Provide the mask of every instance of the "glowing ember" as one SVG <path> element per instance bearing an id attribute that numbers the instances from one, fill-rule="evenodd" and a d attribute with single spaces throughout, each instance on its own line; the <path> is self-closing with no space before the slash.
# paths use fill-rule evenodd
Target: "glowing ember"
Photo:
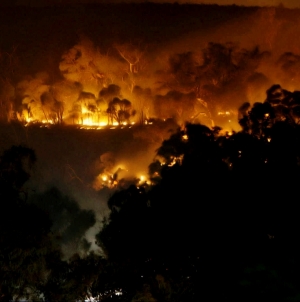
<path id="1" fill-rule="evenodd" d="M 187 136 L 186 134 L 182 136 L 182 139 L 186 141 L 188 140 L 188 134 Z"/>
<path id="2" fill-rule="evenodd" d="M 181 155 L 177 157 L 172 157 L 172 161 L 167 165 L 170 167 L 174 166 L 176 164 L 180 164 L 180 165 L 182 164 L 183 156 L 184 155 Z"/>
<path id="3" fill-rule="evenodd" d="M 228 111 L 220 111 L 219 110 L 218 115 L 223 116 L 229 116 L 231 113 Z"/>

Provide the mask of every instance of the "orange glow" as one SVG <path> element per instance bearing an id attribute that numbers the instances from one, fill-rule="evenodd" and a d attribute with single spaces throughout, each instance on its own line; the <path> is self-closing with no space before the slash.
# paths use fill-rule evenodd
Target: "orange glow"
<path id="1" fill-rule="evenodd" d="M 222 116 L 226 116 L 225 115 L 227 116 L 231 114 L 230 113 L 229 111 L 220 111 L 219 110 L 218 115 Z"/>
<path id="2" fill-rule="evenodd" d="M 147 177 L 143 175 L 142 175 L 137 179 L 139 179 L 138 183 L 139 185 L 146 184 L 150 185 L 151 183 L 149 179 L 147 179 Z"/>

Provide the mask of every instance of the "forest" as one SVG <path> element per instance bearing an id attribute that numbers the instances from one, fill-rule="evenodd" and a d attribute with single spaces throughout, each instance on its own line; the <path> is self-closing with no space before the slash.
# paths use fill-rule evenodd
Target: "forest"
<path id="1" fill-rule="evenodd" d="M 296 301 L 299 297 L 299 280 L 297 270 L 299 263 L 299 227 L 297 199 L 299 171 L 300 142 L 297 105 L 300 93 L 285 90 L 274 84 L 267 92 L 267 100 L 253 104 L 245 103 L 239 110 L 241 131 L 220 135 L 220 128 L 188 123 L 166 139 L 158 149 L 156 158 L 149 166 L 150 183 L 142 182 L 115 191 L 107 202 L 110 212 L 103 222 L 103 226 L 95 237 L 96 244 L 101 248 L 102 253 L 88 252 L 88 241 L 81 241 L 81 251 L 64 260 L 60 246 L 63 241 L 95 223 L 95 214 L 91 211 L 80 209 L 74 201 L 60 192 L 57 188 L 52 188 L 42 194 L 28 194 L 25 184 L 29 179 L 36 159 L 34 150 L 24 146 L 14 146 L 4 152 L 0 161 L 0 192 L 3 205 L 1 213 L 1 288 L 1 301 L 16 300 L 26 297 L 32 300 L 49 301 L 79 301 L 93 297 L 99 301 L 198 301 L 203 298 L 213 301 L 220 299 L 227 301 Z M 53 214 L 63 203 L 65 208 L 58 220 L 52 221 Z M 63 225 L 64 215 L 71 215 L 78 223 Z"/>
<path id="2" fill-rule="evenodd" d="M 0 46 L 0 84 L 1 102 L 0 121 L 39 122 L 50 124 L 75 124 L 100 126 L 111 124 L 145 123 L 152 118 L 174 118 L 178 124 L 199 122 L 209 126 L 219 125 L 224 128 L 238 128 L 237 117 L 237 108 L 246 101 L 252 103 L 264 99 L 266 90 L 273 84 L 279 83 L 288 90 L 296 90 L 299 77 L 299 49 L 297 43 L 299 28 L 299 10 L 280 7 L 253 7 L 208 5 L 144 4 L 79 5 L 56 7 L 5 7 L 1 10 L 0 25 L 2 34 Z"/>
<path id="3" fill-rule="evenodd" d="M 2 205 L 0 213 L 0 301 L 118 301 L 122 302 L 251 301 L 298 301 L 300 297 L 298 264 L 300 268 L 299 248 L 298 197 L 300 146 L 300 50 L 298 45 L 300 10 L 277 7 L 255 7 L 181 4 L 130 3 L 51 6 L 2 6 L 0 12 L 0 197 Z"/>

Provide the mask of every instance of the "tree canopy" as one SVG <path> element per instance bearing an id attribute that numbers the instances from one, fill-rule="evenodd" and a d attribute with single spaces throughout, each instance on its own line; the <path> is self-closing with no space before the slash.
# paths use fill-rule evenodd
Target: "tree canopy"
<path id="1" fill-rule="evenodd" d="M 223 132 L 220 127 L 209 128 L 203 125 L 187 123 L 165 140 L 157 150 L 155 159 L 149 166 L 149 176 L 151 183 L 139 182 L 117 191 L 108 199 L 109 216 L 104 219 L 103 226 L 94 239 L 103 252 L 103 256 L 87 251 L 72 256 L 67 260 L 62 257 L 61 244 L 77 233 L 79 237 L 96 221 L 93 212 L 79 209 L 73 200 L 63 196 L 56 188 L 37 195 L 29 203 L 24 185 L 29 178 L 31 165 L 35 159 L 34 151 L 24 146 L 13 147 L 5 152 L 0 159 L 0 183 L 2 202 L 6 204 L 5 210 L 1 211 L 0 248 L 1 265 L 0 274 L 1 282 L 0 291 L 2 300 L 35 297 L 41 294 L 48 300 L 77 300 L 92 296 L 101 301 L 196 301 L 203 299 L 210 301 L 264 301 L 275 300 L 286 301 L 297 300 L 300 293 L 298 271 L 300 264 L 299 252 L 298 185 L 300 178 L 299 160 L 300 153 L 298 117 L 293 113 L 298 104 L 298 91 L 290 92 L 274 84 L 267 92 L 266 100 L 262 103 L 244 104 L 239 108 L 239 122 L 242 128 L 239 132 Z M 58 209 L 62 203 L 68 216 L 68 226 L 62 228 Z"/>
<path id="2" fill-rule="evenodd" d="M 136 285 L 135 290 L 127 282 L 127 278 L 119 281 L 118 285 L 126 293 L 120 301 L 135 301 L 135 299 L 145 299 L 149 301 L 198 301 L 204 297 L 210 301 L 221 299 L 228 301 L 250 301 L 254 299 L 261 301 L 278 298 L 284 301 L 295 298 L 299 295 L 298 278 L 294 277 L 293 266 L 298 267 L 299 262 L 297 242 L 299 242 L 297 211 L 297 184 L 300 179 L 299 160 L 299 127 L 297 119 L 291 117 L 290 113 L 297 96 L 297 92 L 282 91 L 281 86 L 273 86 L 267 92 L 267 98 L 264 103 L 246 104 L 240 108 L 240 123 L 243 129 L 236 133 L 222 135 L 219 128 L 211 129 L 205 126 L 196 124 L 186 124 L 185 129 L 180 129 L 168 139 L 164 141 L 157 151 L 157 159 L 148 167 L 153 184 L 149 186 L 132 186 L 113 195 L 108 202 L 111 213 L 103 228 L 97 236 L 98 242 L 104 248 L 109 260 L 117 265 L 119 272 L 125 270 Z M 273 101 L 276 90 L 280 93 L 278 102 Z M 278 111 L 278 106 L 285 103 L 286 110 Z"/>

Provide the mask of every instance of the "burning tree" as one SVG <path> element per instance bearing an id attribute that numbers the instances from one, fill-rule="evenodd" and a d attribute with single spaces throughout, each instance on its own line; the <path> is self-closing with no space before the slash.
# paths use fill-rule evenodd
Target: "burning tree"
<path id="1" fill-rule="evenodd" d="M 266 90 L 266 85 L 269 81 L 263 74 L 257 71 L 263 59 L 269 56 L 269 52 L 261 51 L 258 46 L 251 49 L 239 49 L 230 43 L 224 45 L 216 43 L 210 43 L 207 49 L 203 51 L 204 58 L 204 62 L 199 69 L 199 81 L 197 90 L 199 97 L 205 100 L 214 120 L 220 110 L 230 111 L 233 105 L 236 106 L 242 101 L 248 101 L 249 92 L 253 89 L 260 90 L 262 85 Z M 260 79 L 260 86 L 256 83 Z"/>
<path id="2" fill-rule="evenodd" d="M 149 114 L 151 106 L 151 104 L 153 101 L 152 93 L 150 89 L 151 88 L 148 88 L 144 89 L 139 86 L 135 86 L 133 89 L 132 93 L 134 100 L 135 108 L 137 108 L 137 112 L 139 115 L 139 120 L 140 124 L 144 124 L 147 119 L 149 118 Z"/>
<path id="3" fill-rule="evenodd" d="M 197 100 L 194 92 L 186 93 L 180 93 L 182 92 L 171 90 L 165 96 L 157 95 L 154 101 L 156 110 L 156 114 L 160 117 L 165 119 L 171 117 L 175 120 L 181 125 L 188 121 L 192 121 L 197 113 Z"/>
<path id="4" fill-rule="evenodd" d="M 122 76 L 122 81 L 126 83 L 128 88 L 131 93 L 135 85 L 137 85 L 138 76 L 145 67 L 146 63 L 145 59 L 145 55 L 146 47 L 140 43 L 131 43 L 115 44 L 115 47 L 119 54 L 129 65 L 129 69 L 126 69 Z"/>
<path id="5" fill-rule="evenodd" d="M 96 99 L 95 95 L 89 92 L 82 91 L 79 95 L 78 99 L 75 103 L 73 108 L 76 110 L 80 119 L 82 124 L 86 123 L 91 124 L 93 123 L 93 117 L 97 112 L 98 114 L 98 121 L 99 119 L 99 114 L 98 109 L 96 103 Z"/>
<path id="6" fill-rule="evenodd" d="M 53 93 L 50 89 L 50 92 L 45 92 L 40 96 L 41 102 L 41 109 L 43 112 L 45 119 L 47 123 L 58 124 L 62 124 L 63 122 L 64 110 L 64 106 L 63 102 L 59 101 L 53 96 Z"/>
<path id="7" fill-rule="evenodd" d="M 120 97 L 121 95 L 121 89 L 118 85 L 112 84 L 111 84 L 104 88 L 99 92 L 99 99 L 103 98 L 104 100 L 107 104 L 115 97 Z"/>
<path id="8" fill-rule="evenodd" d="M 22 113 L 25 120 L 28 121 L 37 120 L 41 121 L 48 118 L 43 110 L 43 106 L 41 96 L 48 92 L 50 87 L 48 83 L 48 78 L 46 73 L 40 73 L 42 74 L 37 74 L 33 77 L 29 77 L 25 79 L 18 83 L 17 88 L 17 92 L 18 96 L 22 99 L 23 111 Z"/>
<path id="9" fill-rule="evenodd" d="M 218 43 L 210 43 L 202 51 L 202 58 L 194 52 L 186 52 L 173 55 L 169 57 L 168 64 L 168 68 L 160 73 L 161 77 L 160 82 L 162 84 L 160 88 L 169 91 L 175 90 L 182 93 L 189 93 L 193 92 L 196 96 L 199 105 L 202 104 L 202 112 L 206 114 L 209 119 L 213 121 L 218 118 L 218 112 L 222 110 L 229 110 L 229 106 L 232 106 L 234 102 L 242 100 L 247 100 L 247 89 L 250 81 L 254 75 L 257 76 L 257 70 L 261 62 L 268 54 L 268 52 L 262 52 L 257 46 L 249 50 L 243 49 L 239 49 L 231 43 L 222 44 Z"/>
<path id="10" fill-rule="evenodd" d="M 64 81 L 57 82 L 52 85 L 50 91 L 54 100 L 53 104 L 52 111 L 53 116 L 58 123 L 62 123 L 66 117 L 74 118 L 73 114 L 74 114 L 73 110 L 75 101 L 78 100 L 79 96 L 82 91 L 82 87 L 79 83 L 63 80 Z"/>
<path id="11" fill-rule="evenodd" d="M 106 112 L 109 107 L 110 102 L 115 98 L 120 98 L 121 96 L 121 87 L 117 85 L 113 84 L 111 84 L 104 88 L 99 92 L 99 95 L 97 103 L 99 107 L 102 110 L 107 114 L 108 118 L 108 125 L 111 121 L 112 122 L 110 113 Z"/>
<path id="12" fill-rule="evenodd" d="M 100 63 L 102 57 L 99 51 L 94 46 L 93 42 L 86 38 L 81 36 L 81 39 L 78 44 L 77 44 L 63 54 L 59 66 L 59 68 L 63 76 L 68 80 L 74 82 L 78 82 L 82 85 L 84 90 L 93 92 L 94 93 L 98 93 L 99 89 L 103 86 L 103 81 L 105 76 L 103 72 L 101 72 L 99 67 Z"/>
<path id="13" fill-rule="evenodd" d="M 122 99 L 122 100 L 116 97 L 111 101 L 110 101 L 107 109 L 107 113 L 109 117 L 110 123 L 111 121 L 112 125 L 115 120 L 119 125 L 130 122 L 129 121 L 130 117 L 135 115 L 135 111 L 132 109 L 132 105 L 130 101 L 126 99 Z"/>
<path id="14" fill-rule="evenodd" d="M 116 44 L 115 47 L 120 55 L 129 65 L 129 72 L 132 73 L 137 73 L 140 71 L 141 65 L 141 60 L 144 55 L 145 51 L 145 47 L 143 47 L 140 45 L 135 45 L 131 43 L 126 43 L 122 44 Z"/>
<path id="15" fill-rule="evenodd" d="M 63 77 L 69 81 L 81 83 L 84 91 L 94 93 L 92 94 L 97 95 L 101 89 L 106 88 L 111 84 L 121 82 L 126 82 L 125 77 L 130 78 L 130 86 L 132 91 L 134 78 L 130 75 L 137 74 L 142 67 L 141 60 L 143 52 L 139 46 L 134 46 L 130 44 L 119 44 L 114 47 L 125 61 L 117 59 L 117 55 L 110 55 L 108 51 L 105 53 L 88 38 L 83 35 L 80 36 L 79 42 L 69 49 L 62 55 L 59 68 Z M 129 63 L 129 72 L 126 68 L 126 63 Z"/>

